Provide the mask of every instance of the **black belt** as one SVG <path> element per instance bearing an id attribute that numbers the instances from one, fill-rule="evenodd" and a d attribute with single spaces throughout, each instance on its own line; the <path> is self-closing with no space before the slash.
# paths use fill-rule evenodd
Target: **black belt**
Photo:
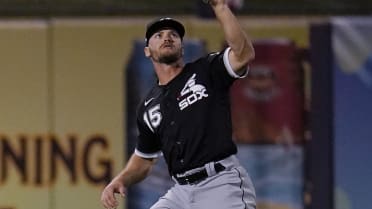
<path id="1" fill-rule="evenodd" d="M 176 174 L 174 177 L 176 180 L 180 185 L 193 184 L 200 182 L 207 178 L 208 176 L 207 170 L 204 168 L 205 169 L 196 172 L 192 174 L 185 176 L 179 177 L 178 178 Z M 218 173 L 226 169 L 225 168 L 221 163 L 215 163 L 214 166 L 216 173 Z"/>

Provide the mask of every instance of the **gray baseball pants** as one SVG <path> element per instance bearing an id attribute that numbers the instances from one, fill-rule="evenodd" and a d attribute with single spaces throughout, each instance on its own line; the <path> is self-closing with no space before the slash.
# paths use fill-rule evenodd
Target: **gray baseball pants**
<path id="1" fill-rule="evenodd" d="M 240 164 L 235 155 L 229 157 L 219 161 L 226 169 L 216 174 L 212 163 L 206 164 L 203 168 L 207 168 L 208 177 L 204 180 L 196 184 L 191 184 L 181 185 L 177 183 L 162 197 L 150 209 L 254 209 L 256 208 L 254 187 L 248 174 L 244 168 Z M 186 172 L 186 173 L 191 173 L 202 168 L 198 168 Z"/>

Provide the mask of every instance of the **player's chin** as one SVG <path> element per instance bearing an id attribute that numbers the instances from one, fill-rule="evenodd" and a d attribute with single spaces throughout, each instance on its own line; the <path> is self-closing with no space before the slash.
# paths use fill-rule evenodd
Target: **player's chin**
<path id="1" fill-rule="evenodd" d="M 159 56 L 159 61 L 162 63 L 169 64 L 173 63 L 179 60 L 180 58 L 179 54 L 177 53 L 164 53 L 160 58 Z"/>

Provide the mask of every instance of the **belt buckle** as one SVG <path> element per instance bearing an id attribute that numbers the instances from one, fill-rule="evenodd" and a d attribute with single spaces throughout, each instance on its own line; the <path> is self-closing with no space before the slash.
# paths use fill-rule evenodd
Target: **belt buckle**
<path id="1" fill-rule="evenodd" d="M 179 181 L 177 182 L 180 183 L 182 185 L 193 185 L 198 183 L 199 182 L 201 181 L 193 181 L 187 176 L 186 176 L 184 177 Z"/>
<path id="2" fill-rule="evenodd" d="M 178 179 L 176 177 L 176 181 L 181 185 L 191 185 L 192 184 L 189 179 L 190 178 L 185 177 Z"/>
<path id="3" fill-rule="evenodd" d="M 187 177 L 184 178 L 186 179 L 184 179 L 186 184 L 192 185 L 191 184 L 191 183 Z"/>

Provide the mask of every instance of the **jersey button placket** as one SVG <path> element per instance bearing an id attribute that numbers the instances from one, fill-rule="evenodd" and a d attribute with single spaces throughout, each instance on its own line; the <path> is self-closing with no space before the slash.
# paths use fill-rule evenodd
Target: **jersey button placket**
<path id="1" fill-rule="evenodd" d="M 179 139 L 174 143 L 177 145 L 179 152 L 179 154 L 181 154 L 182 146 L 182 141 L 183 140 Z M 179 158 L 179 162 L 182 164 L 184 164 L 184 157 L 183 159 L 180 155 L 181 158 Z"/>

